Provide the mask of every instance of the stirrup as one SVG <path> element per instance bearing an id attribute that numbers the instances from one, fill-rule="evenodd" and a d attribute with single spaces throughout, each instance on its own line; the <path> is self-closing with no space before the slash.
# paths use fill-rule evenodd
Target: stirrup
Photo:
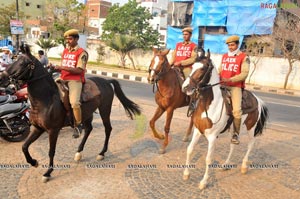
<path id="1" fill-rule="evenodd" d="M 231 143 L 234 144 L 238 145 L 240 143 L 238 134 L 235 134 L 232 136 Z"/>

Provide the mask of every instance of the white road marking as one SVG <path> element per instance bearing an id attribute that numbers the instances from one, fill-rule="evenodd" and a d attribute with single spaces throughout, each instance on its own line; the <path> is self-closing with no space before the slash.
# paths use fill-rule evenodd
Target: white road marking
<path id="1" fill-rule="evenodd" d="M 300 105 L 294 105 L 282 103 L 270 101 L 263 101 L 266 103 L 277 104 L 278 105 L 287 106 L 300 108 Z"/>

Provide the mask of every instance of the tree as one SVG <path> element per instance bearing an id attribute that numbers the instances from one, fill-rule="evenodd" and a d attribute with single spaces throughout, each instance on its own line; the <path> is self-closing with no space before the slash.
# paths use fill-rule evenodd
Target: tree
<path id="1" fill-rule="evenodd" d="M 47 54 L 50 48 L 57 46 L 59 45 L 53 40 L 49 39 L 44 39 L 42 38 L 36 41 L 36 43 L 37 45 L 41 47 L 41 48 L 45 50 L 45 54 Z"/>
<path id="2" fill-rule="evenodd" d="M 106 44 L 118 53 L 120 57 L 121 64 L 124 68 L 126 64 L 126 58 L 125 60 L 126 54 L 130 58 L 132 62 L 133 62 L 132 58 L 131 58 L 129 53 L 133 50 L 137 48 L 136 43 L 137 43 L 137 39 L 133 37 L 126 35 L 116 34 L 112 39 L 107 41 Z M 135 65 L 133 64 L 134 69 L 135 69 Z"/>
<path id="3" fill-rule="evenodd" d="M 270 47 L 270 42 L 268 38 L 268 37 L 261 36 L 257 35 L 252 35 L 251 37 L 247 38 L 245 44 L 246 44 L 245 49 L 245 51 L 249 57 L 250 63 L 254 64 L 253 65 L 253 69 L 250 74 L 248 79 L 248 83 L 251 83 L 251 78 L 256 70 L 259 62 L 263 56 L 267 56 L 268 55 L 267 48 Z"/>
<path id="4" fill-rule="evenodd" d="M 98 48 L 96 50 L 98 55 L 97 59 L 97 63 L 98 63 L 102 62 L 103 58 L 105 55 L 105 46 L 101 44 L 99 44 Z"/>
<path id="5" fill-rule="evenodd" d="M 42 22 L 46 24 L 48 30 L 51 34 L 53 39 L 54 37 L 56 41 L 56 42 L 65 46 L 64 41 L 63 33 L 69 29 L 75 28 L 82 32 L 84 32 L 86 18 L 81 16 L 85 16 L 86 9 L 84 4 L 80 3 L 79 4 L 77 0 L 49 0 L 47 6 L 48 6 L 47 13 L 48 17 L 46 21 Z"/>
<path id="6" fill-rule="evenodd" d="M 119 34 L 122 35 L 128 35 L 136 38 L 136 44 L 137 48 L 146 49 L 150 49 L 154 45 L 159 45 L 159 35 L 158 31 L 153 29 L 150 25 L 149 20 L 152 19 L 152 15 L 146 8 L 139 6 L 135 0 L 129 0 L 127 3 L 120 7 L 119 4 L 115 4 L 109 9 L 109 13 L 107 17 L 102 26 L 103 30 L 102 39 L 105 41 L 109 41 L 113 39 L 115 35 Z"/>
<path id="7" fill-rule="evenodd" d="M 278 43 L 279 48 L 281 51 L 283 56 L 287 59 L 288 63 L 288 69 L 287 74 L 286 74 L 284 83 L 283 88 L 286 89 L 289 78 L 290 75 L 293 69 L 293 65 L 295 61 L 300 60 L 300 36 L 299 38 L 300 30 L 300 21 L 299 17 L 292 14 L 284 10 L 279 10 L 277 14 L 274 26 L 273 35 L 272 33 L 273 40 L 277 45 Z"/>
<path id="8" fill-rule="evenodd" d="M 2 35 L 4 37 L 11 35 L 10 26 L 10 20 L 12 19 L 16 19 L 16 6 L 15 2 L 4 7 L 0 7 L 0 14 L 1 12 L 0 19 L 0 35 Z M 24 16 L 24 14 L 23 12 L 19 12 L 19 17 L 21 20 Z"/>

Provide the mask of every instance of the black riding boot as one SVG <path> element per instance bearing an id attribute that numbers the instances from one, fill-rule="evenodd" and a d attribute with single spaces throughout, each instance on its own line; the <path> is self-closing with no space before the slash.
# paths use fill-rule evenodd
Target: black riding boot
<path id="1" fill-rule="evenodd" d="M 241 118 L 234 118 L 233 124 L 234 130 L 233 137 L 232 135 L 231 143 L 234 144 L 238 145 L 240 143 L 239 138 L 240 129 L 241 123 Z"/>
<path id="2" fill-rule="evenodd" d="M 75 123 L 74 127 L 73 138 L 79 138 L 80 135 L 82 131 L 83 125 L 82 127 L 81 120 L 82 120 L 81 115 L 81 108 L 79 107 L 77 108 L 73 108 L 74 120 L 75 120 L 74 123 Z"/>

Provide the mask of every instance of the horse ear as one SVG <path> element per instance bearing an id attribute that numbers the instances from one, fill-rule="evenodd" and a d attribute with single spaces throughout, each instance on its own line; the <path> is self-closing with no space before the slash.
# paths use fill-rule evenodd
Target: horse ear
<path id="1" fill-rule="evenodd" d="M 20 52 L 21 50 L 22 54 L 31 55 L 30 46 L 28 44 L 22 43 L 20 47 Z"/>
<path id="2" fill-rule="evenodd" d="M 203 57 L 205 57 L 205 52 L 203 48 L 201 46 L 198 50 L 198 56 L 202 58 Z"/>
<path id="3" fill-rule="evenodd" d="M 154 54 L 157 54 L 158 53 L 158 49 L 153 47 L 152 46 L 152 50 Z"/>
<path id="4" fill-rule="evenodd" d="M 210 51 L 208 48 L 207 53 L 207 57 L 210 61 L 210 54 L 211 56 Z"/>
<path id="5" fill-rule="evenodd" d="M 171 49 L 167 49 L 165 50 L 160 54 L 163 55 L 164 55 L 164 56 L 168 54 L 170 50 Z"/>

